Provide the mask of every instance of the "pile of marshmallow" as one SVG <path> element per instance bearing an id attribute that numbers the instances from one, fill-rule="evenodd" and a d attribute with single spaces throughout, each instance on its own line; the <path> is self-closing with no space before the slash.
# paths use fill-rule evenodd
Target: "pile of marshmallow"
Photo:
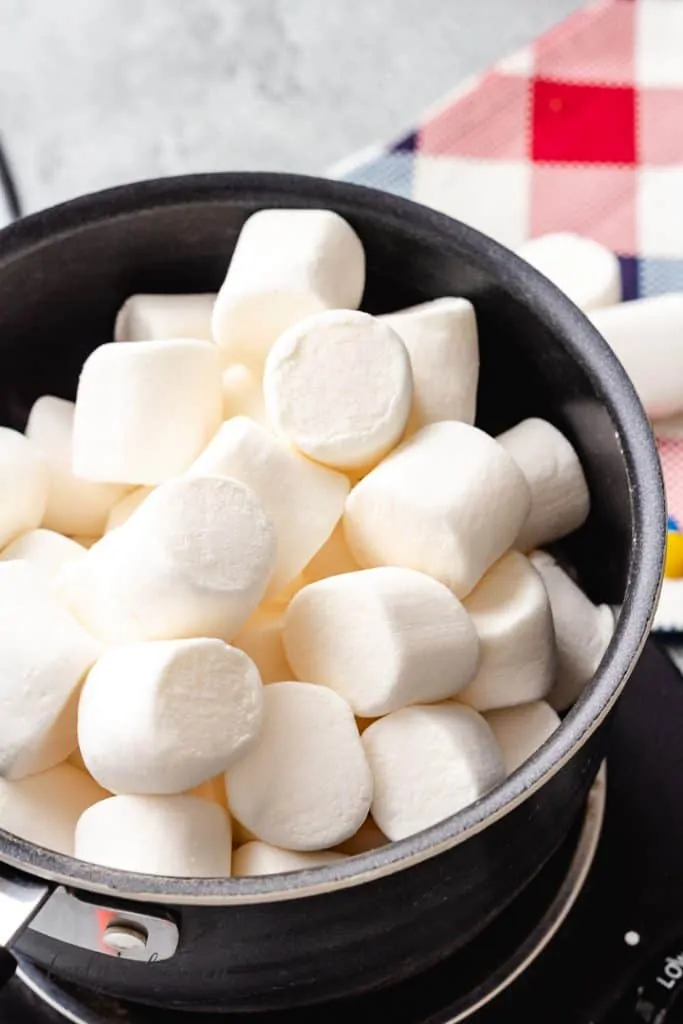
<path id="1" fill-rule="evenodd" d="M 363 245 L 349 224 L 329 210 L 260 211 L 245 222 L 220 292 L 215 295 L 133 295 L 119 311 L 112 342 L 95 349 L 82 367 L 75 403 L 43 395 L 30 411 L 25 434 L 0 428 L 0 828 L 48 848 L 111 868 L 174 876 L 257 875 L 317 866 L 405 838 L 457 812 L 498 785 L 546 740 L 595 672 L 614 629 L 612 611 L 594 605 L 542 546 L 579 528 L 589 513 L 589 492 L 572 444 L 549 422 L 529 418 L 495 439 L 474 426 L 479 363 L 474 307 L 464 298 L 445 298 L 378 318 L 358 311 L 366 279 Z"/>

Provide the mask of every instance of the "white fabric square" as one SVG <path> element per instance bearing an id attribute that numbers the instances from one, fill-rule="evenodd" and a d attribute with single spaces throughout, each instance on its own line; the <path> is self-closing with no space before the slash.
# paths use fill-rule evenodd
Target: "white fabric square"
<path id="1" fill-rule="evenodd" d="M 637 250 L 641 257 L 669 257 L 680 258 L 683 241 L 683 167 L 649 168 L 640 168 L 638 176 L 636 204 Z"/>
<path id="2" fill-rule="evenodd" d="M 635 72 L 636 84 L 643 86 L 674 87 L 683 87 L 683 3 L 670 0 L 650 0 L 636 4 Z"/>
<path id="3" fill-rule="evenodd" d="M 427 156 L 420 154 L 415 159 L 413 199 L 463 221 L 510 247 L 515 248 L 528 237 L 531 177 L 531 164 L 526 162 L 498 160 L 494 161 L 440 156 Z"/>

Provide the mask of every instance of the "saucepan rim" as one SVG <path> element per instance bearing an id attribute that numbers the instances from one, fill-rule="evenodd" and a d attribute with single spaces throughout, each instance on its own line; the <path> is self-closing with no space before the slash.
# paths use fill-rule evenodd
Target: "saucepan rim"
<path id="1" fill-rule="evenodd" d="M 382 226 L 408 230 L 420 243 L 464 257 L 493 276 L 512 297 L 533 308 L 539 318 L 584 370 L 609 413 L 621 447 L 629 485 L 632 538 L 627 587 L 615 634 L 592 682 L 555 733 L 520 769 L 479 801 L 421 833 L 370 852 L 312 870 L 257 878 L 189 879 L 149 876 L 101 868 L 41 848 L 0 830 L 0 862 L 39 877 L 110 897 L 157 903 L 217 906 L 272 902 L 323 893 L 371 882 L 433 857 L 465 841 L 530 797 L 584 744 L 609 713 L 637 661 L 652 622 L 661 583 L 666 531 L 665 502 L 660 466 L 649 421 L 623 368 L 587 318 L 548 280 L 506 248 L 467 225 L 411 201 L 370 188 L 308 176 L 251 172 L 191 175 L 138 182 L 88 195 L 26 217 L 0 232 L 0 271 L 19 257 L 58 239 L 121 217 L 165 207 L 228 203 L 247 208 L 275 206 L 327 206 L 352 219 L 361 214 L 372 216 Z"/>

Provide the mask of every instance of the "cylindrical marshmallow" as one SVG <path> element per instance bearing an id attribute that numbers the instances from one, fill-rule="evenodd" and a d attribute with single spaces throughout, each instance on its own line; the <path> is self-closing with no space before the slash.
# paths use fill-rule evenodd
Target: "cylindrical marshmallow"
<path id="1" fill-rule="evenodd" d="M 621 277 L 619 261 L 612 251 L 591 239 L 569 232 L 559 232 L 540 236 L 524 243 L 517 251 L 518 255 L 532 265 L 566 294 L 577 306 L 585 311 L 612 305 L 621 300 Z"/>
<path id="2" fill-rule="evenodd" d="M 303 574 L 306 583 L 312 583 L 331 576 L 357 571 L 360 567 L 353 557 L 347 544 L 342 524 L 339 523 L 329 538 L 307 565 Z"/>
<path id="3" fill-rule="evenodd" d="M 73 856 L 75 829 L 80 816 L 92 805 L 108 796 L 84 771 L 65 763 L 20 780 L 10 781 L 0 777 L 0 828 L 38 846 L 69 856 Z"/>
<path id="4" fill-rule="evenodd" d="M 337 847 L 338 851 L 349 856 L 359 855 L 386 845 L 389 841 L 376 824 L 370 814 L 359 830 L 351 837 Z"/>
<path id="5" fill-rule="evenodd" d="M 441 705 L 408 707 L 380 719 L 364 732 L 362 741 L 374 779 L 373 817 L 382 832 L 392 841 L 400 840 L 429 827 L 458 812 L 487 793 L 505 778 L 505 770 L 501 753 L 490 728 L 482 716 L 469 707 L 450 702 Z"/>
<path id="6" fill-rule="evenodd" d="M 683 411 L 683 346 L 679 343 L 683 329 L 683 291 L 623 303 L 591 312 L 590 317 L 594 325 L 614 351 L 631 379 L 646 410 L 652 419 L 661 419 Z"/>
<path id="7" fill-rule="evenodd" d="M 342 516 L 350 485 L 344 475 L 312 462 L 284 445 L 263 427 L 247 417 L 239 416 L 224 422 L 207 448 L 188 470 L 190 476 L 225 476 L 239 480 L 254 492 L 272 519 L 277 537 L 277 555 L 275 567 L 269 586 L 269 596 L 277 595 L 298 575 L 329 537 Z"/>
<path id="8" fill-rule="evenodd" d="M 531 499 L 528 484 L 514 460 L 495 440 L 477 428 L 458 422 L 444 422 L 429 425 L 416 433 L 353 488 L 345 506 L 344 529 L 353 556 L 362 566 L 397 565 L 422 571 L 448 585 L 459 598 L 470 592 L 489 567 L 512 546 L 528 513 Z"/>
<path id="9" fill-rule="evenodd" d="M 160 483 L 184 471 L 203 449 L 221 422 L 223 406 L 219 350 L 210 342 L 184 339 L 123 344 L 112 343 L 99 346 L 87 359 L 82 369 L 78 387 L 73 437 L 73 469 L 76 474 L 92 480 L 148 485 Z"/>
<path id="10" fill-rule="evenodd" d="M 263 384 L 267 415 L 274 428 L 296 448 L 313 459 L 340 470 L 374 465 L 399 441 L 406 427 L 412 404 L 412 374 L 407 349 L 397 333 L 384 322 L 365 313 L 352 310 L 332 310 L 312 316 L 296 324 L 279 337 L 271 349 L 265 365 Z"/>
<path id="11" fill-rule="evenodd" d="M 265 609 L 256 611 L 244 627 L 233 639 L 232 644 L 246 653 L 255 663 L 264 684 L 287 681 L 294 677 L 285 653 L 283 639 L 283 613 L 279 611 L 271 612 Z"/>
<path id="12" fill-rule="evenodd" d="M 305 587 L 296 595 L 285 613 L 284 642 L 287 656 L 296 676 L 332 688 L 346 700 L 356 715 L 367 717 L 385 715 L 407 705 L 442 700 L 456 694 L 474 678 L 479 660 L 479 645 L 473 623 L 460 602 L 447 587 L 426 575 L 404 568 L 382 567 L 330 577 Z"/>
<path id="13" fill-rule="evenodd" d="M 75 698 L 78 685 L 99 654 L 98 646 L 61 603 L 40 571 L 26 561 L 0 561 L 0 740 L 0 776 L 15 779 L 47 769 L 66 759 L 76 747 L 76 712 Z"/>
<path id="14" fill-rule="evenodd" d="M 464 602 L 479 637 L 481 657 L 478 671 L 473 681 L 458 694 L 458 699 L 480 711 L 526 703 L 545 697 L 553 685 L 556 667 L 555 642 L 550 604 L 543 581 L 527 557 L 515 551 L 510 551 L 493 566 Z"/>
<path id="15" fill-rule="evenodd" d="M 352 712 L 346 702 L 330 689 L 305 683 L 281 682 L 265 687 L 263 724 L 260 738 L 244 758 L 227 772 L 227 787 L 231 811 L 236 818 L 258 838 L 273 845 L 300 851 L 313 851 L 334 847 L 355 833 L 368 815 L 372 798 L 372 779 Z"/>
<path id="16" fill-rule="evenodd" d="M 85 549 L 75 541 L 58 533 L 44 529 L 35 529 L 23 534 L 5 548 L 0 555 L 0 561 L 21 560 L 31 563 L 50 583 L 55 582 L 66 566 L 85 556 Z"/>
<path id="17" fill-rule="evenodd" d="M 311 852 L 296 852 L 276 847 L 260 841 L 252 841 L 240 847 L 233 853 L 232 871 L 234 876 L 260 876 L 304 870 L 340 861 L 346 859 L 342 853 L 329 851 Z"/>
<path id="18" fill-rule="evenodd" d="M 216 294 L 212 293 L 192 294 L 134 294 L 125 301 L 117 314 L 114 330 L 114 340 L 118 342 L 134 342 L 152 340 L 185 339 L 212 340 L 211 320 Z"/>
<path id="19" fill-rule="evenodd" d="M 106 520 L 105 532 L 122 525 L 128 520 L 133 513 L 151 492 L 155 488 L 149 487 L 138 487 L 127 494 L 113 506 Z"/>
<path id="20" fill-rule="evenodd" d="M 146 640 L 216 637 L 229 641 L 246 622 L 263 598 L 275 563 L 276 541 L 272 520 L 251 490 L 237 480 L 217 477 L 196 477 L 172 480 L 152 492 L 123 526 L 109 532 L 72 571 L 66 590 L 69 606 L 94 634 L 109 643 L 130 643 Z"/>
<path id="21" fill-rule="evenodd" d="M 338 308 L 355 309 L 360 303 L 365 281 L 365 255 L 360 239 L 346 221 L 334 212 L 326 210 L 271 209 L 257 212 L 247 220 L 240 234 L 214 308 L 212 325 L 214 338 L 232 359 L 249 365 L 262 363 L 270 346 L 282 332 L 303 318 L 322 310 Z"/>
<path id="22" fill-rule="evenodd" d="M 105 788 L 113 793 L 144 794 L 168 794 L 185 792 L 224 771 L 246 753 L 257 737 L 261 726 L 263 689 L 257 667 L 243 651 L 227 645 L 219 639 L 198 639 L 142 643 L 118 647 L 105 652 L 91 670 L 82 689 L 78 718 L 78 743 L 88 771 Z"/>
<path id="23" fill-rule="evenodd" d="M 163 796 L 118 795 L 102 801 L 85 811 L 76 827 L 75 856 L 79 859 L 114 869 L 139 873 L 175 877 L 222 877 L 231 875 L 231 828 L 229 814 L 216 803 L 185 795 Z"/>
<path id="24" fill-rule="evenodd" d="M 467 299 L 446 297 L 421 304 L 380 318 L 397 332 L 406 346 L 410 358 L 413 380 L 413 404 L 408 429 L 411 433 L 427 424 L 447 420 L 459 420 L 470 424 L 474 424 L 479 370 L 479 350 L 476 318 L 473 305 Z"/>
<path id="25" fill-rule="evenodd" d="M 77 535 L 102 536 L 109 509 L 127 493 L 124 485 L 98 482 L 81 478 L 73 474 L 73 435 L 75 411 L 75 403 L 46 394 L 35 402 L 30 412 L 26 428 L 26 436 L 40 448 L 47 460 L 50 479 L 45 513 L 42 522 L 45 527 L 70 536 Z"/>
<path id="26" fill-rule="evenodd" d="M 222 375 L 223 405 L 223 418 L 227 420 L 234 416 L 246 416 L 258 422 L 265 423 L 266 417 L 262 385 L 260 377 L 254 372 L 242 364 L 236 363 L 225 369 Z"/>
<path id="27" fill-rule="evenodd" d="M 608 605 L 595 606 L 551 556 L 544 552 L 533 552 L 531 561 L 541 576 L 549 597 L 553 620 L 557 651 L 557 663 L 556 682 L 547 700 L 555 710 L 562 711 L 569 707 L 581 694 L 595 673 L 614 632 L 614 615 Z"/>
<path id="28" fill-rule="evenodd" d="M 558 714 L 543 700 L 513 707 L 491 710 L 485 717 L 494 734 L 502 753 L 508 776 L 519 767 L 548 739 L 561 723 Z"/>
<path id="29" fill-rule="evenodd" d="M 531 494 L 531 508 L 516 540 L 516 547 L 525 552 L 571 533 L 584 523 L 590 510 L 590 497 L 588 487 L 580 461 L 573 447 L 560 431 L 547 421 L 530 417 L 498 436 L 497 440 L 515 461 L 527 480 Z"/>
<path id="30" fill-rule="evenodd" d="M 2 497 L 0 504 L 0 549 L 24 532 L 39 527 L 44 515 L 49 487 L 49 472 L 47 462 L 39 447 L 15 430 L 0 426 L 0 493 Z"/>

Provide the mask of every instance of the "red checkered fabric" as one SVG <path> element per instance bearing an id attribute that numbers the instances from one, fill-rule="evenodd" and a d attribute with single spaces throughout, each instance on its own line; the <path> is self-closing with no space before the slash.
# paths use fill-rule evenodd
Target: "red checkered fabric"
<path id="1" fill-rule="evenodd" d="M 465 221 L 514 249 L 529 238 L 554 231 L 575 231 L 614 249 L 620 259 L 624 299 L 683 289 L 683 0 L 603 0 L 578 12 L 551 31 L 467 83 L 422 118 L 417 128 L 388 144 L 369 151 L 338 169 L 335 176 L 402 194 Z M 683 419 L 662 427 L 659 441 L 672 525 L 683 531 Z M 675 628 L 683 632 L 683 595 Z"/>

